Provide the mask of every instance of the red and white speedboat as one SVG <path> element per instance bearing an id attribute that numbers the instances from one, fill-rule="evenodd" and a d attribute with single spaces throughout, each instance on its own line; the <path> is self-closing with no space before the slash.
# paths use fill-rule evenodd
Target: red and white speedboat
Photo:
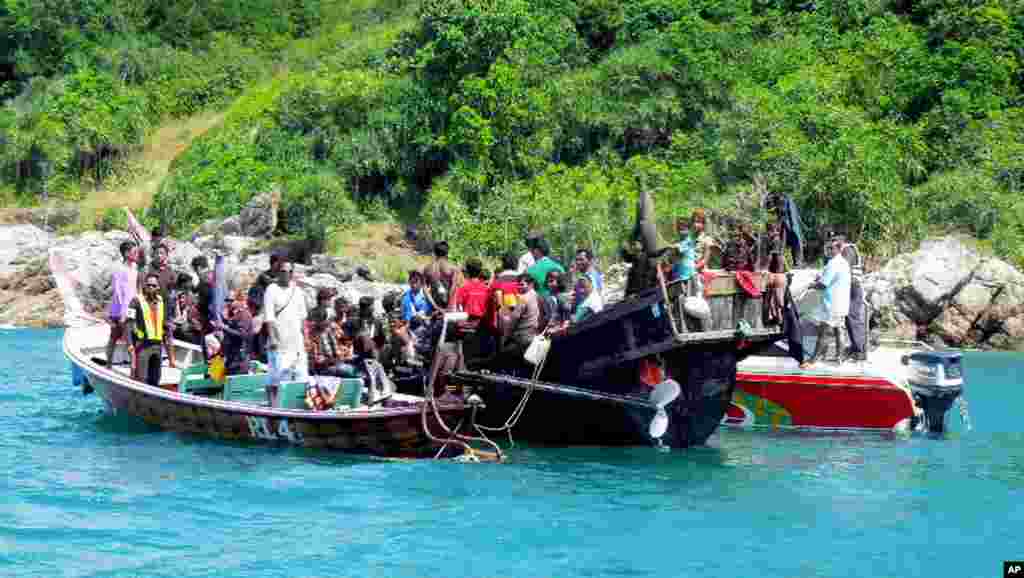
<path id="1" fill-rule="evenodd" d="M 963 391 L 963 376 L 960 351 L 936 351 L 924 343 L 882 340 L 877 347 L 869 352 L 865 361 L 848 360 L 841 363 L 820 362 L 807 369 L 801 369 L 797 361 L 789 355 L 785 341 L 776 342 L 769 351 L 748 357 L 738 364 L 736 385 L 731 403 L 722 422 L 724 426 L 808 429 L 813 430 L 853 430 L 896 431 L 922 428 L 935 433 L 943 432 L 946 413 Z M 816 291 L 806 289 L 816 272 L 801 271 L 796 275 L 790 286 L 803 285 L 796 300 L 804 320 L 820 299 Z M 803 344 L 805 353 L 812 351 L 814 338 L 805 327 Z"/>
<path id="2" fill-rule="evenodd" d="M 801 369 L 795 359 L 784 355 L 758 355 L 747 358 L 737 367 L 737 382 L 732 401 L 722 425 L 738 427 L 796 428 L 818 430 L 908 430 L 924 422 L 931 431 L 941 431 L 944 415 L 961 390 L 963 381 L 959 353 L 932 351 L 923 344 L 907 344 L 889 342 L 870 352 L 866 362 L 847 361 L 841 364 L 819 363 L 808 369 Z M 939 398 L 947 402 L 943 407 L 932 407 Z"/>

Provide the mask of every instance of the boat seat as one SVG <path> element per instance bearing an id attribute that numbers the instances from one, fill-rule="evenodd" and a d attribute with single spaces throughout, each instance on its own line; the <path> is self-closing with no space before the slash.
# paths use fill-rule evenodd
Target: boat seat
<path id="1" fill-rule="evenodd" d="M 362 397 L 364 385 L 364 380 L 361 378 L 342 378 L 338 387 L 339 387 L 335 397 L 335 409 L 351 408 L 353 409 L 362 406 Z"/>
<path id="2" fill-rule="evenodd" d="M 231 375 L 227 376 L 224 386 L 223 400 L 228 401 L 235 401 L 255 403 L 260 402 L 265 402 L 266 398 L 266 386 L 269 382 L 269 374 L 265 373 L 258 373 L 254 374 L 245 374 Z"/>
<path id="3" fill-rule="evenodd" d="M 307 382 L 302 381 L 282 382 L 279 387 L 278 400 L 278 407 L 285 409 L 308 409 L 305 402 Z"/>
<path id="4" fill-rule="evenodd" d="M 198 395 L 210 395 L 223 392 L 224 385 L 206 377 L 206 373 L 207 367 L 204 361 L 192 365 L 186 368 L 181 371 L 181 378 L 178 384 L 178 392 L 187 394 Z"/>

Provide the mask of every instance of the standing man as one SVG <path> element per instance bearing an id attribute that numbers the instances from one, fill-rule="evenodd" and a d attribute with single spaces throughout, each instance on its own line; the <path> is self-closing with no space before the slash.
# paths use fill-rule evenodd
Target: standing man
<path id="1" fill-rule="evenodd" d="M 192 259 L 191 265 L 198 279 L 195 289 L 195 302 L 200 328 L 199 343 L 204 343 L 205 336 L 212 331 L 210 306 L 213 300 L 213 288 L 211 284 L 211 273 L 208 260 L 205 256 L 200 255 Z"/>
<path id="2" fill-rule="evenodd" d="M 136 262 L 138 258 L 137 246 L 131 241 L 124 241 L 118 246 L 123 262 L 116 266 L 112 274 L 112 297 L 109 316 L 111 329 L 106 351 L 107 365 L 111 367 L 113 360 L 113 354 L 117 341 L 127 336 L 126 323 L 126 316 L 129 306 L 137 294 L 138 270 Z"/>
<path id="3" fill-rule="evenodd" d="M 270 366 L 270 382 L 267 387 L 268 401 L 272 407 L 277 404 L 280 384 L 285 381 L 309 381 L 308 358 L 305 349 L 304 323 L 307 317 L 307 310 L 304 293 L 292 282 L 293 266 L 289 261 L 280 264 L 276 282 L 268 287 L 264 296 L 263 319 L 268 331 L 268 359 Z"/>
<path id="4" fill-rule="evenodd" d="M 550 271 L 557 271 L 561 274 L 565 274 L 565 270 L 563 266 L 549 256 L 550 250 L 550 246 L 546 239 L 541 238 L 537 240 L 532 250 L 536 263 L 528 269 L 527 274 L 535 280 L 534 286 L 540 298 L 548 297 L 549 290 L 546 284 L 547 276 Z"/>
<path id="5" fill-rule="evenodd" d="M 840 359 L 842 354 L 840 330 L 845 327 L 845 319 L 849 311 L 851 286 L 851 271 L 848 263 L 842 254 L 842 244 L 840 240 L 834 239 L 829 242 L 827 249 L 830 259 L 816 283 L 816 287 L 825 291 L 821 305 L 810 315 L 817 326 L 817 337 L 813 355 L 801 365 L 802 370 L 808 368 L 819 360 L 824 354 L 827 348 L 824 342 L 827 331 L 831 328 L 836 344 L 836 361 Z"/>
<path id="6" fill-rule="evenodd" d="M 423 269 L 424 279 L 432 307 L 441 310 L 447 309 L 454 293 L 463 282 L 463 278 L 456 265 L 449 261 L 449 244 L 445 241 L 438 241 L 434 247 L 434 260 Z"/>
<path id="7" fill-rule="evenodd" d="M 176 288 L 177 276 L 169 265 L 169 249 L 165 243 L 159 243 L 155 249 L 155 259 L 150 270 L 158 276 L 161 287 L 161 295 L 165 303 L 170 307 L 172 303 L 171 299 L 171 294 Z"/>
<path id="8" fill-rule="evenodd" d="M 170 367 L 175 368 L 174 348 L 165 307 L 160 291 L 159 277 L 151 272 L 145 278 L 142 293 L 135 296 L 129 307 L 127 315 L 127 323 L 132 342 L 129 348 L 133 355 L 134 363 L 133 378 L 159 388 L 161 377 L 161 363 L 163 347 L 166 347 Z"/>

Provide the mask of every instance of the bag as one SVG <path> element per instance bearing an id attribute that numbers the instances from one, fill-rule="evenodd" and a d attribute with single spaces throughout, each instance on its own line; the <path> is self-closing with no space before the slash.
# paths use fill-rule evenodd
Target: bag
<path id="1" fill-rule="evenodd" d="M 524 359 L 528 362 L 534 365 L 539 365 L 545 359 L 550 347 L 550 339 L 542 335 L 538 335 L 534 337 L 524 353 Z"/>
<path id="2" fill-rule="evenodd" d="M 227 373 L 224 356 L 220 355 L 217 355 L 210 359 L 207 371 L 211 380 L 220 383 L 225 383 Z"/>
<path id="3" fill-rule="evenodd" d="M 708 303 L 704 298 L 697 296 L 690 296 L 685 299 L 684 304 L 684 311 L 689 315 L 702 320 L 709 320 L 711 317 L 710 307 Z"/>

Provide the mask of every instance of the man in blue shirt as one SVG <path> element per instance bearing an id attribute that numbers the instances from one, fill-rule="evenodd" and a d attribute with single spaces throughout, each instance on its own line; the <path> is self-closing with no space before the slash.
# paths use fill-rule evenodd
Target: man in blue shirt
<path id="1" fill-rule="evenodd" d="M 409 323 L 410 329 L 416 330 L 427 322 L 432 311 L 432 307 L 423 290 L 423 286 L 424 278 L 421 272 L 413 270 L 409 274 L 409 283 L 410 289 L 403 295 L 401 303 L 401 314 L 403 319 Z"/>

